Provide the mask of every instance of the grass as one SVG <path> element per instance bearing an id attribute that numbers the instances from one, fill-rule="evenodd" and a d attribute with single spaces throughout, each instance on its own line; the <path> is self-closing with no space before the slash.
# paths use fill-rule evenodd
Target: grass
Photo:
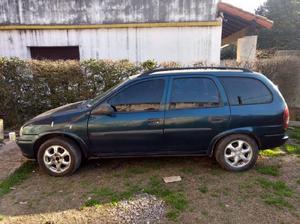
<path id="1" fill-rule="evenodd" d="M 99 205 L 102 203 L 108 203 L 106 202 L 112 203 L 116 203 L 122 200 L 129 199 L 135 194 L 141 191 L 142 190 L 141 187 L 140 187 L 136 185 L 130 185 L 123 191 L 114 191 L 113 189 L 105 187 L 97 188 L 90 192 L 95 198 L 87 200 L 85 203 L 85 206 L 88 207 L 92 206 Z"/>
<path id="2" fill-rule="evenodd" d="M 100 204 L 98 200 L 94 199 L 90 199 L 85 202 L 85 207 L 91 207 L 96 206 Z"/>
<path id="3" fill-rule="evenodd" d="M 260 155 L 262 156 L 269 157 L 274 157 L 283 156 L 285 154 L 280 148 L 277 148 L 273 149 L 269 149 L 260 151 Z"/>
<path id="4" fill-rule="evenodd" d="M 287 144 L 283 146 L 285 147 L 284 148 L 288 154 L 299 155 L 300 155 L 300 147 L 299 145 L 295 145 Z"/>
<path id="5" fill-rule="evenodd" d="M 265 203 L 271 205 L 278 207 L 285 207 L 292 208 L 292 205 L 282 197 L 280 196 L 273 195 L 269 194 L 265 195 L 262 198 Z"/>
<path id="6" fill-rule="evenodd" d="M 225 203 L 221 202 L 219 202 L 220 209 L 221 207 L 223 210 L 227 208 L 226 207 Z"/>
<path id="7" fill-rule="evenodd" d="M 128 168 L 125 173 L 124 175 L 127 176 L 132 175 L 143 174 L 148 172 L 149 170 L 148 168 L 144 167 L 130 167 L 132 168 Z"/>
<path id="8" fill-rule="evenodd" d="M 103 188 L 96 189 L 93 191 L 91 192 L 95 195 L 101 197 L 110 197 L 114 195 L 115 193 L 112 189 L 103 187 Z"/>
<path id="9" fill-rule="evenodd" d="M 212 197 L 216 198 L 220 197 L 219 193 L 215 192 L 212 192 L 211 195 Z"/>
<path id="10" fill-rule="evenodd" d="M 151 177 L 149 182 L 147 186 L 145 187 L 144 192 L 154 195 L 155 195 L 161 198 L 170 206 L 170 210 L 167 213 L 167 218 L 174 221 L 177 219 L 181 212 L 182 212 L 187 208 L 188 202 L 183 192 L 179 191 L 176 191 L 168 189 L 166 185 L 162 183 L 161 179 L 156 176 L 152 176 L 154 177 Z"/>
<path id="11" fill-rule="evenodd" d="M 28 178 L 32 171 L 35 167 L 35 164 L 32 162 L 27 162 L 20 166 L 13 174 L 12 174 L 0 183 L 0 197 L 10 192 L 14 186 L 21 184 L 22 182 Z"/>
<path id="12" fill-rule="evenodd" d="M 182 211 L 184 211 L 187 207 L 187 199 L 182 191 L 175 190 L 171 190 L 163 183 L 161 179 L 156 176 L 152 176 L 146 186 L 143 188 L 137 185 L 132 185 L 128 182 L 125 191 L 116 191 L 110 188 L 105 187 L 97 188 L 90 192 L 94 196 L 85 202 L 84 206 L 88 207 L 101 205 L 103 203 L 116 203 L 121 200 L 130 199 L 133 195 L 138 193 L 143 192 L 157 196 L 164 200 L 170 208 L 167 213 L 167 217 L 171 220 L 175 221 L 178 217 Z"/>
<path id="13" fill-rule="evenodd" d="M 286 143 L 283 147 L 282 145 L 282 150 L 279 148 L 263 150 L 264 151 L 260 151 L 260 155 L 262 156 L 269 157 L 276 157 L 281 156 L 287 154 L 300 156 L 300 132 L 300 128 L 294 128 L 296 129 L 288 130 L 288 134 L 290 138 L 295 140 L 296 141 L 295 145 L 287 144 Z M 297 144 L 298 142 L 299 144 Z"/>
<path id="14" fill-rule="evenodd" d="M 203 185 L 198 188 L 200 192 L 204 194 L 208 192 L 208 187 L 205 185 Z"/>
<path id="15" fill-rule="evenodd" d="M 224 172 L 225 171 L 220 168 L 215 166 L 215 167 L 212 168 L 214 169 L 211 169 L 210 173 L 215 176 L 221 176 Z"/>
<path id="16" fill-rule="evenodd" d="M 193 174 L 193 169 L 190 167 L 185 167 L 180 170 L 182 173 L 183 173 L 188 175 Z"/>
<path id="17" fill-rule="evenodd" d="M 262 188 L 269 190 L 272 190 L 278 195 L 290 197 L 293 195 L 293 191 L 287 186 L 285 182 L 281 181 L 273 181 L 263 178 L 261 178 L 258 180 Z"/>
<path id="18" fill-rule="evenodd" d="M 279 174 L 279 167 L 277 166 L 260 166 L 262 167 L 257 167 L 256 170 L 259 174 L 260 173 L 266 175 L 275 176 L 279 176 L 280 172 Z"/>
<path id="19" fill-rule="evenodd" d="M 288 201 L 286 199 L 289 197 L 293 196 L 294 193 L 293 190 L 288 187 L 285 182 L 281 181 L 272 181 L 264 178 L 260 178 L 259 180 L 258 178 L 258 182 L 263 189 L 265 190 L 264 192 L 261 196 L 264 202 L 270 205 L 273 205 L 281 208 L 284 207 L 292 207 Z"/>
<path id="20" fill-rule="evenodd" d="M 296 182 L 299 186 L 300 184 L 300 177 Z"/>
<path id="21" fill-rule="evenodd" d="M 295 129 L 289 129 L 288 131 L 288 135 L 291 137 L 289 138 L 295 139 L 300 141 L 300 128 L 293 128 Z"/>

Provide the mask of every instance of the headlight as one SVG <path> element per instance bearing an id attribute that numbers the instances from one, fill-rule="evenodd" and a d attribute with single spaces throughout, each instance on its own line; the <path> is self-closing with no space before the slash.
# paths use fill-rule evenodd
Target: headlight
<path id="1" fill-rule="evenodd" d="M 20 129 L 19 134 L 20 137 L 22 137 L 23 131 L 23 125 Z"/>

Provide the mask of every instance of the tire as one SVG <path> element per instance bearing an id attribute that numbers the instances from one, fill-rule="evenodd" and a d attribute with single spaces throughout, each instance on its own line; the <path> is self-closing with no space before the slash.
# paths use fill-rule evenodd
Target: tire
<path id="1" fill-rule="evenodd" d="M 55 137 L 44 142 L 40 147 L 38 151 L 37 158 L 40 168 L 46 173 L 52 176 L 57 176 L 55 177 L 70 175 L 76 171 L 79 167 L 81 163 L 81 153 L 79 147 L 72 141 L 68 139 L 60 137 Z"/>
<path id="2" fill-rule="evenodd" d="M 258 156 L 258 150 L 259 152 L 258 146 L 254 139 L 246 135 L 237 134 L 235 135 L 231 135 L 224 138 L 220 140 L 215 149 L 215 157 L 220 166 L 226 170 L 235 172 L 239 172 L 248 170 L 252 168 L 256 163 Z"/>

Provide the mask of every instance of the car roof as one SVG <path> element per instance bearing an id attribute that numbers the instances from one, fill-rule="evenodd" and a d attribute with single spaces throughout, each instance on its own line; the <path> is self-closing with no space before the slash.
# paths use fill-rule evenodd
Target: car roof
<path id="1" fill-rule="evenodd" d="M 247 76 L 252 76 L 258 74 L 258 73 L 253 72 L 250 70 L 244 68 L 226 67 L 193 67 L 189 68 L 169 68 L 157 69 L 142 73 L 137 78 L 155 77 L 159 77 L 173 75 L 179 76 L 182 75 L 201 75 L 226 76 L 242 76 L 240 75 Z"/>

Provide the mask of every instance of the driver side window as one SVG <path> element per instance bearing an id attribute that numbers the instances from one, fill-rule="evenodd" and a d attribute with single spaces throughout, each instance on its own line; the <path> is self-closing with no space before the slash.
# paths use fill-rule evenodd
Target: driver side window
<path id="1" fill-rule="evenodd" d="M 160 107 L 164 90 L 165 83 L 163 79 L 154 79 L 156 80 L 143 81 L 132 85 L 118 93 L 109 100 L 108 99 L 108 103 L 116 108 L 117 112 L 127 112 L 150 111 L 156 111 L 160 110 Z"/>

